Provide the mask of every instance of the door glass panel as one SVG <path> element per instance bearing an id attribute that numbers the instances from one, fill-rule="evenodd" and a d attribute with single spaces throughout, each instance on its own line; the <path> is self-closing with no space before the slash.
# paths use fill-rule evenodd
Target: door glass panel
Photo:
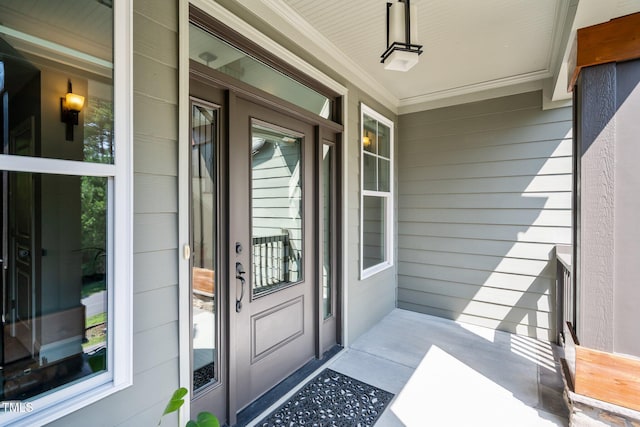
<path id="1" fill-rule="evenodd" d="M 332 147 L 328 145 L 323 145 L 322 174 L 323 198 L 322 202 L 323 208 L 323 242 L 322 281 L 323 315 L 325 319 L 329 318 L 332 314 L 332 295 L 333 275 L 332 267 L 333 263 L 332 228 L 333 224 L 332 219 L 332 201 L 333 193 L 332 189 L 333 181 L 333 169 L 332 160 L 333 154 Z"/>
<path id="2" fill-rule="evenodd" d="M 217 110 L 211 107 L 193 104 L 192 108 L 191 171 L 191 193 L 192 211 L 191 222 L 193 261 L 192 269 L 193 373 L 193 388 L 197 391 L 217 379 L 217 352 L 215 280 L 216 275 L 217 211 L 216 153 L 217 141 Z"/>
<path id="3" fill-rule="evenodd" d="M 273 127 L 254 121 L 252 125 L 251 155 L 252 255 L 252 296 L 258 296 L 302 280 L 303 251 L 302 218 L 302 184 L 301 179 L 302 137 L 294 132 Z"/>

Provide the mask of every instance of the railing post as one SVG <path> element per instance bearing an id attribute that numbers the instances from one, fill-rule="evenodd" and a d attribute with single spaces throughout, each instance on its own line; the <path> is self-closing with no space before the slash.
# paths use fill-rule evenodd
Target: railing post
<path id="1" fill-rule="evenodd" d="M 557 269 L 556 278 L 556 300 L 557 320 L 556 324 L 558 328 L 557 335 L 558 343 L 563 345 L 566 340 L 565 331 L 565 327 L 569 321 L 572 329 L 575 333 L 575 294 L 575 284 L 572 275 L 572 247 L 567 245 L 556 245 L 556 252 Z"/>

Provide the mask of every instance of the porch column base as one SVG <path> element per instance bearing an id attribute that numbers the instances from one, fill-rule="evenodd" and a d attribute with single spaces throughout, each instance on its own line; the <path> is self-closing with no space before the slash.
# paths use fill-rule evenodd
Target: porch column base
<path id="1" fill-rule="evenodd" d="M 600 400 L 588 397 L 574 392 L 569 384 L 572 384 L 571 378 L 567 379 L 568 373 L 568 367 L 565 359 L 560 359 L 563 366 L 562 373 L 564 385 L 564 391 L 563 395 L 566 404 L 569 409 L 569 427 L 608 427 L 612 426 L 621 427 L 640 427 L 640 411 L 637 411 Z"/>

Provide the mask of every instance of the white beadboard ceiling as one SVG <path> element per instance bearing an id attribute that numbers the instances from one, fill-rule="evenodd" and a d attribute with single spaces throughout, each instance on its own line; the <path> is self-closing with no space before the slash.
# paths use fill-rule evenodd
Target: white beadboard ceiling
<path id="1" fill-rule="evenodd" d="M 385 70 L 380 62 L 380 55 L 386 47 L 386 0 L 351 0 L 347 2 L 338 0 L 284 0 L 285 3 L 374 79 L 388 89 L 403 103 L 466 93 L 497 86 L 543 79 L 551 76 L 552 61 L 559 45 L 560 26 L 566 16 L 566 0 L 484 0 L 480 1 L 458 0 L 413 0 L 411 4 L 417 6 L 418 43 L 424 46 L 418 65 L 406 73 Z"/>
<path id="2" fill-rule="evenodd" d="M 597 23 L 640 10 L 640 0 L 411 0 L 411 4 L 417 6 L 418 43 L 424 46 L 418 65 L 407 72 L 387 71 L 380 62 L 380 56 L 386 47 L 386 0 L 235 0 L 322 60 L 331 59 L 330 65 L 347 77 L 360 79 L 366 87 L 382 97 L 391 108 L 402 113 L 448 104 L 448 100 L 469 101 L 490 94 L 505 94 L 528 90 L 546 89 L 549 101 L 571 98 L 558 75 L 566 70 L 560 67 L 567 60 L 576 29 L 574 18 L 581 16 L 595 17 Z M 594 23 L 584 19 L 588 26 Z"/>
<path id="3" fill-rule="evenodd" d="M 348 1 L 284 0 L 287 5 L 375 80 L 386 88 L 403 104 L 409 104 L 463 94 L 502 86 L 539 80 L 551 77 L 553 61 L 556 57 L 562 32 L 561 25 L 567 14 L 566 0 L 484 0 L 480 1 L 458 0 L 413 0 L 411 4 L 417 6 L 417 19 L 411 24 L 418 25 L 418 43 L 423 45 L 424 52 L 416 66 L 407 72 L 387 71 L 380 62 L 380 55 L 386 47 L 386 0 L 352 0 Z"/>

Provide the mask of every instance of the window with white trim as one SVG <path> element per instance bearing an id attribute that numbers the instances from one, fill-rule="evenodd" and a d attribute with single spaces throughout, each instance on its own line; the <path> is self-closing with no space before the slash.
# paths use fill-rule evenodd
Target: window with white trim
<path id="1" fill-rule="evenodd" d="M 361 278 L 366 278 L 393 265 L 392 231 L 393 217 L 393 145 L 394 123 L 364 104 L 361 104 L 360 130 L 361 164 L 361 237 L 360 242 Z"/>
<path id="2" fill-rule="evenodd" d="M 0 0 L 0 97 L 3 111 L 0 120 L 0 264 L 0 314 L 0 425 L 42 425 L 96 401 L 131 384 L 132 344 L 132 242 L 131 55 L 131 1 L 58 0 L 38 3 Z"/>

